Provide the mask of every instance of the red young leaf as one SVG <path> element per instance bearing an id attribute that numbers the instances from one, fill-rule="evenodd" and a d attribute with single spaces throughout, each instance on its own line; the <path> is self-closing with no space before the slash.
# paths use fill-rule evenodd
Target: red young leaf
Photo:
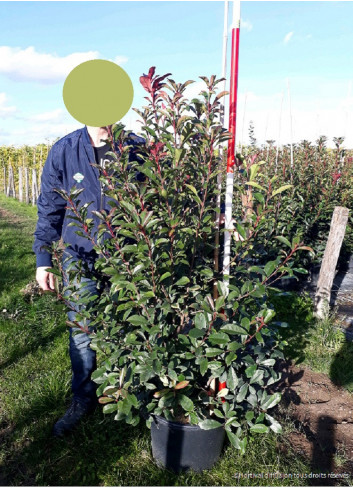
<path id="1" fill-rule="evenodd" d="M 149 78 L 151 79 L 154 75 L 155 71 L 155 67 L 151 67 L 149 70 L 148 75 Z"/>

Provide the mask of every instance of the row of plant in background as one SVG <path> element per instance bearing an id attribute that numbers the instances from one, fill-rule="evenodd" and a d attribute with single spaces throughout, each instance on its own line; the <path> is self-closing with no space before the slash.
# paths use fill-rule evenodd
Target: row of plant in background
<path id="1" fill-rule="evenodd" d="M 50 148 L 49 143 L 37 145 L 33 147 L 26 145 L 19 148 L 12 146 L 0 146 L 0 189 L 8 196 L 16 198 L 21 202 L 31 203 L 34 205 L 37 201 L 40 190 L 40 182 L 43 165 L 48 155 Z"/>
<path id="2" fill-rule="evenodd" d="M 305 140 L 293 147 L 294 159 L 292 167 L 290 144 L 278 149 L 273 140 L 267 140 L 267 146 L 257 147 L 252 124 L 249 133 L 251 144 L 242 148 L 242 155 L 238 154 L 241 172 L 246 168 L 248 172 L 251 166 L 263 161 L 259 175 L 261 184 L 261 175 L 265 178 L 276 178 L 276 185 L 292 184 L 291 190 L 282 196 L 275 213 L 270 220 L 272 224 L 272 233 L 265 244 L 269 254 L 271 246 L 276 247 L 274 236 L 285 231 L 291 239 L 299 233 L 303 240 L 315 249 L 315 257 L 308 255 L 305 260 L 306 264 L 320 261 L 324 250 L 333 209 L 337 205 L 353 208 L 353 151 L 344 149 L 344 138 L 334 138 L 335 149 L 326 148 L 327 138 L 322 136 L 313 144 Z M 13 147 L 0 146 L 0 160 L 2 168 L 0 173 L 1 189 L 6 194 L 34 204 L 38 198 L 41 170 L 49 149 L 49 144 L 34 147 L 26 146 L 17 149 Z M 353 252 L 353 234 L 352 217 L 350 217 L 340 259 L 341 263 Z M 241 217 L 244 210 L 240 199 L 234 199 L 233 215 Z M 238 181 L 244 183 L 247 178 L 247 173 L 240 173 L 236 175 Z M 226 162 L 223 163 L 222 172 L 224 186 L 226 171 Z"/>
<path id="3" fill-rule="evenodd" d="M 266 179 L 271 178 L 271 183 L 267 190 L 270 196 L 271 187 L 274 183 L 282 185 L 291 184 L 289 191 L 282 195 L 274 214 L 270 216 L 268 224 L 273 229 L 270 237 L 264 243 L 269 254 L 272 246 L 276 249 L 275 235 L 285 233 L 292 239 L 296 234 L 315 250 L 315 256 L 309 254 L 302 263 L 307 265 L 311 262 L 315 263 L 321 261 L 325 247 L 334 207 L 340 205 L 351 209 L 353 205 L 353 151 L 346 151 L 342 146 L 343 138 L 334 138 L 336 149 L 326 149 L 327 138 L 321 136 L 314 145 L 307 141 L 303 141 L 294 148 L 294 163 L 291 167 L 290 152 L 290 147 L 286 146 L 281 152 L 281 156 L 278 160 L 276 150 L 272 145 L 273 141 L 269 141 L 269 148 L 258 148 L 254 145 L 245 148 L 244 155 L 238 155 L 239 159 L 248 170 L 253 166 L 253 172 L 258 171 L 259 181 L 257 185 L 266 187 Z M 344 263 L 348 256 L 353 253 L 353 239 L 352 216 L 350 216 L 339 262 Z M 239 215 L 242 211 L 241 202 L 235 202 L 235 213 Z M 251 184 L 256 205 L 258 186 Z M 247 175 L 240 172 L 237 179 L 243 182 L 247 179 Z"/>
<path id="4" fill-rule="evenodd" d="M 0 162 L 2 166 L 7 165 L 12 165 L 16 169 L 20 166 L 26 166 L 29 168 L 33 168 L 39 169 L 39 165 L 44 163 L 47 157 L 49 151 L 53 143 L 49 143 L 43 144 L 39 144 L 35 146 L 25 145 L 20 147 L 10 146 L 0 146 Z"/>

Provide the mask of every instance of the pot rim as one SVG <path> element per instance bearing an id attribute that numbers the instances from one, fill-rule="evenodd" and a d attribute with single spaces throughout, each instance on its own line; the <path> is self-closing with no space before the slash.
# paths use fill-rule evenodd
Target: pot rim
<path id="1" fill-rule="evenodd" d="M 191 430 L 195 430 L 210 431 L 215 430 L 224 429 L 224 426 L 222 425 L 216 428 L 212 428 L 211 430 L 202 430 L 202 428 L 198 425 L 196 425 L 186 424 L 174 421 L 170 421 L 168 420 L 164 417 L 159 415 L 153 414 L 152 415 L 154 419 L 153 423 L 157 424 L 159 423 L 163 425 L 167 425 L 175 429 L 183 430 L 184 429 Z"/>

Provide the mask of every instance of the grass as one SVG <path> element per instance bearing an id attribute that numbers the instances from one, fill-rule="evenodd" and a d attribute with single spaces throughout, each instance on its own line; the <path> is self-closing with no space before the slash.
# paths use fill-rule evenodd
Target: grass
<path id="1" fill-rule="evenodd" d="M 6 219 L 0 217 L 0 251 L 1 269 L 6 271 L 0 278 L 0 485 L 75 486 L 248 486 L 281 486 L 306 485 L 305 479 L 236 479 L 235 473 L 311 473 L 310 461 L 294 454 L 287 435 L 294 429 L 288 420 L 283 420 L 284 434 L 255 435 L 250 439 L 246 456 L 242 456 L 226 442 L 221 458 L 212 470 L 199 474 L 189 472 L 178 475 L 157 467 L 152 459 L 149 430 L 142 424 L 134 428 L 114 421 L 112 416 L 103 414 L 100 408 L 91 416 L 82 421 L 75 431 L 62 441 L 51 438 L 51 427 L 70 403 L 70 365 L 68 355 L 68 335 L 66 329 L 64 307 L 51 295 L 23 296 L 19 290 L 35 277 L 35 260 L 31 249 L 36 218 L 36 209 L 0 196 L 0 208 L 7 212 Z M 293 303 L 292 316 L 295 309 L 295 326 L 298 330 L 297 337 L 289 341 L 294 357 L 302 348 L 305 360 L 313 363 L 318 356 L 318 347 L 312 353 L 308 345 L 315 336 L 307 302 L 302 298 Z M 289 312 L 283 297 L 280 302 L 282 314 Z M 305 328 L 310 330 L 309 336 L 305 336 Z M 303 342 L 295 344 L 303 336 Z"/>
<path id="2" fill-rule="evenodd" d="M 289 328 L 283 331 L 283 336 L 288 343 L 284 354 L 297 365 L 302 364 L 314 371 L 326 374 L 335 384 L 353 392 L 353 372 L 351 365 L 353 354 L 353 342 L 347 342 L 344 332 L 338 329 L 336 316 L 333 312 L 326 320 L 315 320 L 313 316 L 313 304 L 308 294 L 298 295 L 294 294 L 290 296 L 279 296 L 272 299 L 278 318 L 289 323 Z"/>

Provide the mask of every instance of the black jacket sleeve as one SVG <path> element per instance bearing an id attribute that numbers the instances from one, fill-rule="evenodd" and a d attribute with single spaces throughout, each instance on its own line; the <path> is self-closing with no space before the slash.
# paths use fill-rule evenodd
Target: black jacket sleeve
<path id="1" fill-rule="evenodd" d="M 38 211 L 38 219 L 36 229 L 34 234 L 35 238 L 33 248 L 36 255 L 36 259 L 37 267 L 44 266 L 51 267 L 52 263 L 50 251 L 43 249 L 44 246 L 50 246 L 53 242 L 58 241 L 61 237 L 62 228 L 66 210 L 66 201 L 53 189 L 58 188 L 62 188 L 62 171 L 58 166 L 60 166 L 60 161 L 56 161 L 55 155 L 56 151 L 55 145 L 49 153 L 48 157 L 44 166 L 41 181 L 41 192 L 37 203 Z"/>

